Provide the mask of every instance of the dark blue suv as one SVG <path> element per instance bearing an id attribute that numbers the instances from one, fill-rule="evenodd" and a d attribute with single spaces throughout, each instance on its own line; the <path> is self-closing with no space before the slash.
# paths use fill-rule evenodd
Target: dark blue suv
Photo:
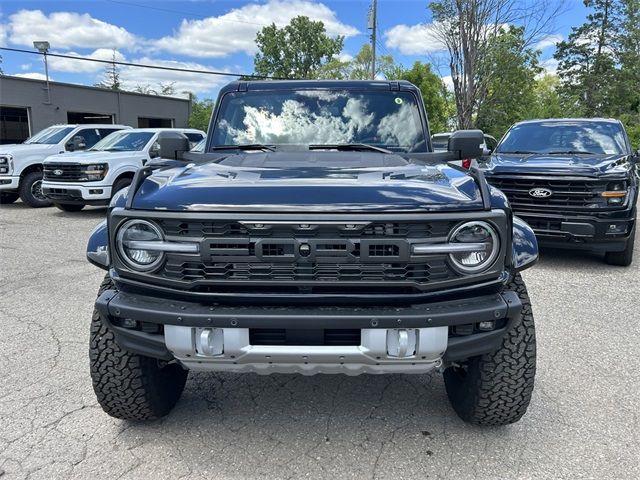
<path id="1" fill-rule="evenodd" d="M 421 92 L 410 83 L 379 81 L 234 82 L 221 90 L 203 152 L 184 154 L 189 145 L 171 141 L 160 146 L 164 160 L 151 162 L 138 172 L 129 189 L 114 196 L 105 222 L 90 237 L 87 254 L 90 261 L 109 272 L 100 288 L 92 320 L 90 352 L 93 385 L 100 404 L 108 414 L 125 419 L 150 419 L 167 414 L 179 399 L 189 370 L 215 372 L 385 374 L 442 371 L 453 409 L 466 421 L 484 425 L 501 425 L 517 421 L 525 412 L 532 394 L 535 370 L 535 327 L 529 298 L 519 272 L 536 263 L 537 245 L 533 231 L 512 213 L 504 194 L 488 186 L 481 171 L 449 163 L 482 155 L 482 131 L 459 131 L 450 136 L 448 152 L 433 153 Z"/>

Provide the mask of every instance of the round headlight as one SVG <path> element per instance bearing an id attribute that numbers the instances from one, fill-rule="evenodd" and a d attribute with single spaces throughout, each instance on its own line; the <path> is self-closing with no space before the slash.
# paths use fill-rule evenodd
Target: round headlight
<path id="1" fill-rule="evenodd" d="M 160 264 L 164 255 L 162 251 L 145 248 L 151 242 L 160 242 L 164 241 L 162 233 L 158 227 L 152 223 L 144 220 L 135 220 L 126 221 L 119 229 L 116 238 L 117 247 L 121 257 L 126 264 L 135 270 L 144 271 L 152 270 Z"/>
<path id="2" fill-rule="evenodd" d="M 482 221 L 471 221 L 458 226 L 452 233 L 449 238 L 449 243 L 466 245 L 470 248 L 461 247 L 459 251 L 448 254 L 454 266 L 460 271 L 464 273 L 477 273 L 486 269 L 492 265 L 499 253 L 499 239 L 495 230 L 489 223 Z"/>

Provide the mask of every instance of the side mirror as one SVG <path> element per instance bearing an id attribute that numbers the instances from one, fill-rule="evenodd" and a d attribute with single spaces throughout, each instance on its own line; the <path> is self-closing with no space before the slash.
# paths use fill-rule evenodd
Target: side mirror
<path id="1" fill-rule="evenodd" d="M 190 144 L 189 139 L 180 133 L 179 135 L 172 136 L 159 137 L 157 141 L 160 147 L 159 150 L 159 156 L 165 159 L 174 159 L 176 160 L 181 159 L 181 154 L 190 150 Z"/>
<path id="2" fill-rule="evenodd" d="M 72 140 L 69 141 L 66 145 L 66 149 L 70 151 L 83 150 L 86 148 L 86 143 L 84 137 L 80 136 L 74 136 Z"/>
<path id="3" fill-rule="evenodd" d="M 161 146 L 159 142 L 155 141 L 151 146 L 149 152 L 149 156 L 151 159 L 155 158 L 160 157 L 161 153 Z"/>
<path id="4" fill-rule="evenodd" d="M 459 130 L 452 133 L 448 141 L 448 151 L 455 153 L 457 159 L 469 159 L 482 157 L 484 153 L 484 133 L 480 130 Z"/>

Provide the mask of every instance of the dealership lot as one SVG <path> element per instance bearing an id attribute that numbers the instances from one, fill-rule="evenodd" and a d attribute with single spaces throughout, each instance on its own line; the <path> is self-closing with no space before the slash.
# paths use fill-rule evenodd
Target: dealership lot
<path id="1" fill-rule="evenodd" d="M 461 422 L 448 404 L 441 375 L 330 376 L 191 374 L 181 401 L 169 417 L 153 423 L 130 423 L 111 419 L 97 405 L 88 372 L 88 332 L 93 300 L 103 273 L 85 261 L 84 250 L 89 231 L 105 216 L 104 208 L 66 214 L 55 209 L 30 209 L 19 203 L 0 207 L 0 473 L 4 478 L 306 478 L 631 478 L 639 478 L 640 385 L 640 252 L 631 268 L 608 267 L 598 256 L 545 250 L 539 265 L 524 274 L 532 297 L 538 330 L 539 360 L 536 388 L 529 412 L 520 423 L 504 428 L 476 428 Z"/>

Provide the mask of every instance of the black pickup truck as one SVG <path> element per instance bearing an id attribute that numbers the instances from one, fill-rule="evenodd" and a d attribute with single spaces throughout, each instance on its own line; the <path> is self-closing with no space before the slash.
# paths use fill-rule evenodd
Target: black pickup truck
<path id="1" fill-rule="evenodd" d="M 632 263 L 636 226 L 638 191 L 638 156 L 632 149 L 623 125 L 618 120 L 598 119 L 551 119 L 520 122 L 511 127 L 492 155 L 485 171 L 487 180 L 506 194 L 515 213 L 533 228 L 541 245 L 564 248 L 590 250 L 604 252 L 606 261 L 613 265 L 628 266 Z"/>
<path id="2" fill-rule="evenodd" d="M 537 243 L 533 231 L 513 214 L 504 195 L 487 184 L 478 168 L 465 169 L 449 162 L 480 156 L 482 131 L 461 131 L 451 135 L 448 152 L 433 153 L 421 92 L 408 82 L 273 81 L 232 83 L 221 90 L 203 152 L 175 155 L 188 147 L 175 142 L 161 145 L 163 161 L 153 161 L 137 172 L 130 187 L 114 196 L 106 220 L 90 236 L 87 259 L 108 272 L 100 288 L 91 325 L 90 356 L 93 385 L 100 404 L 108 414 L 125 419 L 151 419 L 167 414 L 181 395 L 189 370 L 220 372 L 385 374 L 442 371 L 451 404 L 464 420 L 486 426 L 516 422 L 525 412 L 532 394 L 535 370 L 535 332 L 530 300 L 519 272 L 537 261 Z"/>

